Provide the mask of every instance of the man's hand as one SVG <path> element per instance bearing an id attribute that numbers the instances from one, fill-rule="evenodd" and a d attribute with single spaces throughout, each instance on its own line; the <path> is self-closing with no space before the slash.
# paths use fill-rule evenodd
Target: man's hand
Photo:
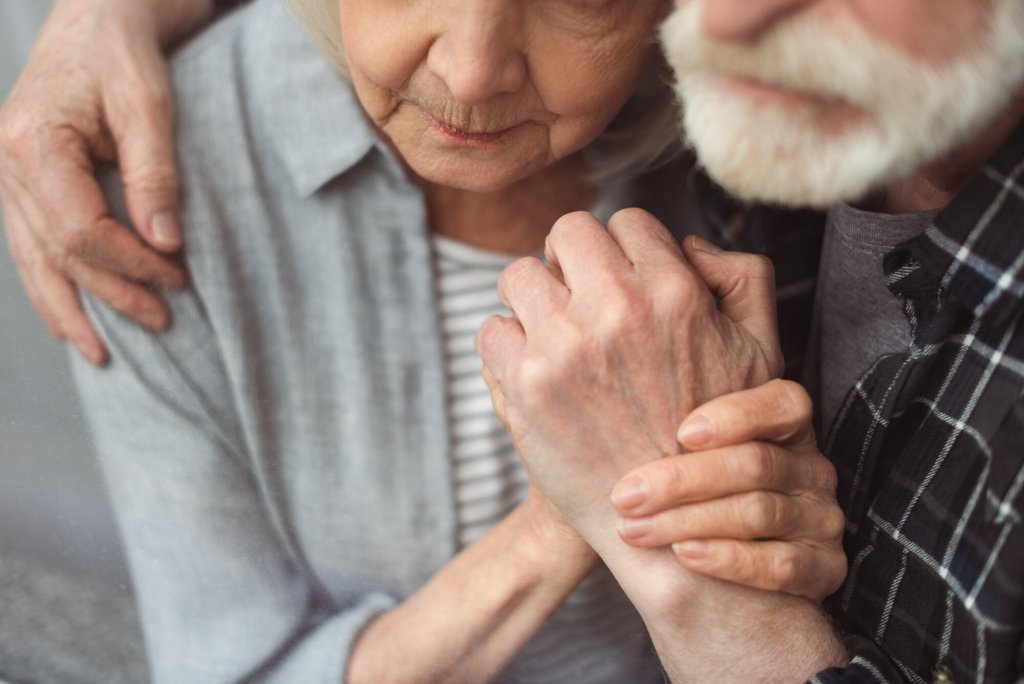
<path id="1" fill-rule="evenodd" d="M 519 260 L 504 273 L 499 289 L 516 318 L 488 320 L 479 333 L 478 344 L 497 411 L 508 426 L 533 483 L 563 512 L 605 562 L 643 618 L 671 681 L 803 681 L 823 668 L 844 662 L 845 654 L 817 606 L 803 598 L 749 588 L 689 571 L 665 547 L 641 548 L 625 545 L 614 530 L 617 516 L 611 502 L 612 486 L 627 470 L 680 452 L 676 434 L 681 419 L 713 398 L 766 383 L 782 370 L 775 325 L 773 273 L 768 261 L 748 255 L 724 253 L 697 239 L 687 239 L 682 252 L 665 229 L 646 213 L 630 210 L 613 216 L 607 231 L 589 215 L 573 214 L 557 223 L 548 240 L 549 271 L 537 260 Z"/>
<path id="2" fill-rule="evenodd" d="M 213 8 L 210 0 L 61 0 L 48 19 L 25 70 L 0 113 L 0 194 L 9 247 L 31 300 L 55 339 L 70 339 L 89 362 L 100 364 L 107 353 L 78 301 L 76 284 L 154 331 L 169 325 L 169 312 L 162 300 L 142 283 L 179 288 L 184 282 L 183 268 L 168 256 L 181 247 L 177 177 L 173 147 L 173 106 L 161 45 L 199 23 Z M 126 187 L 128 210 L 138 233 L 112 220 L 95 176 L 95 162 L 118 162 Z"/>
<path id="3" fill-rule="evenodd" d="M 758 588 L 783 591 L 821 601 L 837 589 L 844 580 L 847 566 L 842 541 L 845 518 L 835 499 L 836 475 L 833 466 L 818 450 L 811 425 L 812 404 L 802 386 L 778 379 L 759 387 L 722 396 L 694 410 L 679 427 L 679 442 L 690 452 L 646 463 L 625 476 L 613 490 L 612 499 L 623 518 L 619 528 L 624 540 L 640 548 L 672 545 L 681 563 L 693 571 Z"/>
<path id="4" fill-rule="evenodd" d="M 665 228 L 646 212 L 626 209 L 612 217 L 607 230 L 587 213 L 570 214 L 558 221 L 548 237 L 546 251 L 551 271 L 536 259 L 522 259 L 507 267 L 499 282 L 499 293 L 516 318 L 490 318 L 479 331 L 478 344 L 497 410 L 506 423 L 535 485 L 587 536 L 587 527 L 614 525 L 615 516 L 608 499 L 613 484 L 623 473 L 642 463 L 677 453 L 676 426 L 695 407 L 716 396 L 766 382 L 781 371 L 775 323 L 773 272 L 769 261 L 752 255 L 726 254 L 699 239 L 686 240 L 685 254 Z"/>

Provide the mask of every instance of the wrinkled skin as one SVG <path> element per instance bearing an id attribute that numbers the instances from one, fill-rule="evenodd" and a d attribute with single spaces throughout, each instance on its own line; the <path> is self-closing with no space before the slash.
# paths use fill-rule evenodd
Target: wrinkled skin
<path id="1" fill-rule="evenodd" d="M 615 523 L 609 495 L 616 480 L 633 467 L 677 452 L 676 427 L 693 408 L 719 395 L 762 384 L 781 373 L 781 361 L 774 318 L 773 274 L 769 261 L 757 256 L 716 254 L 708 243 L 688 239 L 685 255 L 665 228 L 643 211 L 626 209 L 612 217 L 607 232 L 590 214 L 570 214 L 555 224 L 546 245 L 551 272 L 537 259 L 519 259 L 504 272 L 498 289 L 516 318 L 492 318 L 479 330 L 478 345 L 498 412 L 504 419 L 534 484 L 586 535 L 593 527 Z"/>

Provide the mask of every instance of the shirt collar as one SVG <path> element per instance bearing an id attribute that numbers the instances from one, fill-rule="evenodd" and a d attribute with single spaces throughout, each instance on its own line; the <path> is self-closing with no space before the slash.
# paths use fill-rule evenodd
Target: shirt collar
<path id="1" fill-rule="evenodd" d="M 261 120 L 257 130 L 271 131 L 273 149 L 293 181 L 300 196 L 309 197 L 326 184 L 355 166 L 376 146 L 384 147 L 367 118 L 350 85 L 314 46 L 306 33 L 291 16 L 284 16 L 275 40 L 280 41 L 276 49 L 245 56 L 258 63 L 245 70 L 257 82 L 251 85 L 261 91 L 259 110 L 253 114 Z"/>
<path id="2" fill-rule="evenodd" d="M 924 234 L 900 246 L 886 257 L 885 268 L 891 290 L 905 297 L 911 290 L 940 287 L 945 295 L 968 307 L 976 317 L 991 316 L 1004 320 L 1018 310 L 1024 299 L 1024 124 L 1023 122 L 985 166 L 936 218 Z"/>

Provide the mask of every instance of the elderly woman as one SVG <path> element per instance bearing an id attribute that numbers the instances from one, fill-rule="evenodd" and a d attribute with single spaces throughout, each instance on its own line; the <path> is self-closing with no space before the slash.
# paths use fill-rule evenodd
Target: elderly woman
<path id="1" fill-rule="evenodd" d="M 662 0 L 437 2 L 341 0 L 301 0 L 291 4 L 320 51 L 277 0 L 259 0 L 216 26 L 181 52 L 173 68 L 180 101 L 178 140 L 191 288 L 169 297 L 176 325 L 166 336 L 150 336 L 102 306 L 89 305 L 114 359 L 107 370 L 78 365 L 78 379 L 122 527 L 155 681 L 396 682 L 425 681 L 659 681 L 642 623 L 580 535 L 529 485 L 481 377 L 472 337 L 485 317 L 502 309 L 494 290 L 500 270 L 516 255 L 539 253 L 551 223 L 573 209 L 605 213 L 596 177 L 659 158 L 674 139 L 672 100 L 657 72 L 653 32 L 666 7 Z"/>

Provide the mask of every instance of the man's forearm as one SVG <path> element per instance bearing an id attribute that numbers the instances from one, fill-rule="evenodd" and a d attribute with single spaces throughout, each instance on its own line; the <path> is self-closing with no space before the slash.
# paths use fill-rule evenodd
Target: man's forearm
<path id="1" fill-rule="evenodd" d="M 600 524 L 589 525 L 583 534 L 615 576 L 645 621 L 664 668 L 673 682 L 802 682 L 820 670 L 846 662 L 846 654 L 827 618 L 814 602 L 785 594 L 760 591 L 706 577 L 687 570 L 678 563 L 669 549 L 639 549 L 628 546 L 618 537 L 613 524 L 606 520 Z"/>
<path id="2" fill-rule="evenodd" d="M 88 15 L 101 16 L 113 26 L 127 25 L 133 30 L 144 28 L 153 32 L 163 46 L 169 47 L 191 35 L 213 16 L 217 0 L 59 0 L 56 7 L 64 11 L 53 15 L 68 18 L 73 22 Z"/>

